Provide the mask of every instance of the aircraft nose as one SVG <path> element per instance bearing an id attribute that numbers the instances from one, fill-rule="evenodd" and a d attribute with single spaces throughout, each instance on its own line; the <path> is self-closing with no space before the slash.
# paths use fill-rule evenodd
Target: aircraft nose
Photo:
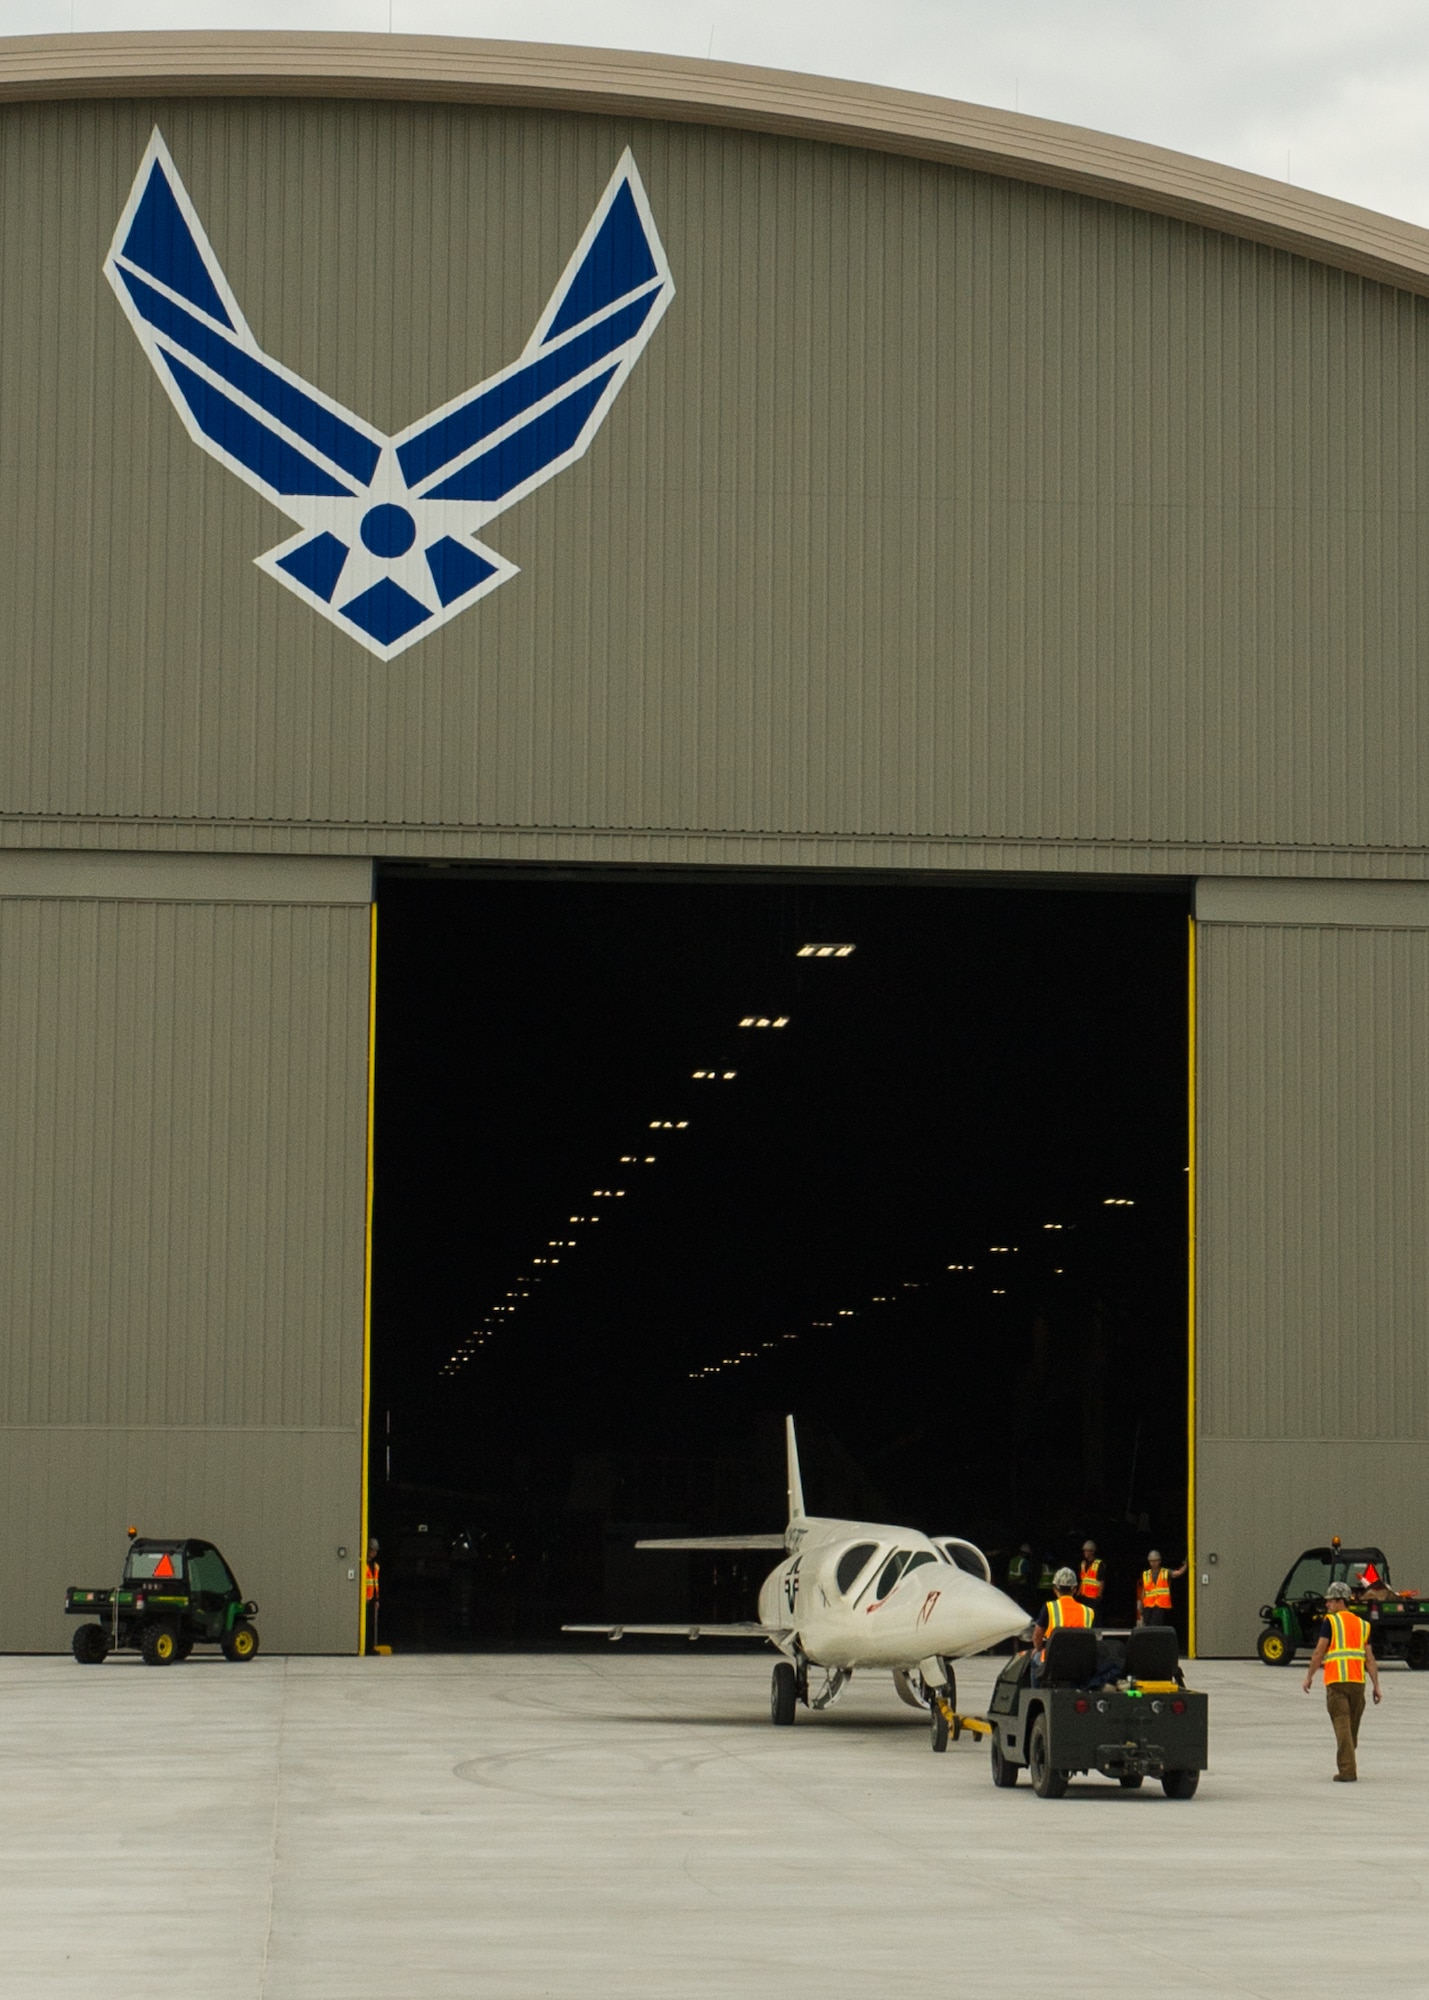
<path id="1" fill-rule="evenodd" d="M 961 1571 L 956 1589 L 948 1593 L 946 1619 L 935 1616 L 935 1623 L 946 1631 L 946 1641 L 935 1649 L 941 1652 L 967 1654 L 974 1653 L 1024 1632 L 1030 1622 L 1029 1614 L 1002 1591 L 979 1577 Z"/>

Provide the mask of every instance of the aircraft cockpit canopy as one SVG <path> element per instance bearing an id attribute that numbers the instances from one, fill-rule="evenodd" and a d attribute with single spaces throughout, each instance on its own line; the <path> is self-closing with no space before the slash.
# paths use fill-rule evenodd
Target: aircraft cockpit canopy
<path id="1" fill-rule="evenodd" d="M 839 1560 L 836 1571 L 836 1583 L 840 1592 L 846 1595 L 851 1592 L 868 1565 L 878 1552 L 877 1543 L 858 1543 L 846 1550 Z"/>
<path id="2" fill-rule="evenodd" d="M 992 1582 L 991 1566 L 983 1552 L 971 1543 L 956 1537 L 940 1537 L 937 1544 L 949 1561 L 962 1570 L 985 1581 Z"/>

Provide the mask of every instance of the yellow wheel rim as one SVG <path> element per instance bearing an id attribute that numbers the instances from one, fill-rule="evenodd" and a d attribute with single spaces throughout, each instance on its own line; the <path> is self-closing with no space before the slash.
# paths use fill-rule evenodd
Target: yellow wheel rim
<path id="1" fill-rule="evenodd" d="M 233 1650 L 239 1655 L 245 1657 L 251 1655 L 254 1648 L 252 1635 L 247 1632 L 239 1632 L 234 1635 Z"/>
<path id="2" fill-rule="evenodd" d="M 1285 1648 L 1285 1642 L 1281 1635 L 1277 1634 L 1266 1637 L 1263 1647 L 1264 1655 L 1271 1660 L 1277 1662 L 1284 1656 Z"/>
<path id="3" fill-rule="evenodd" d="M 172 1636 L 168 1634 L 160 1634 L 157 1639 L 155 1645 L 155 1651 L 158 1658 L 165 1661 L 171 1658 L 175 1649 Z"/>

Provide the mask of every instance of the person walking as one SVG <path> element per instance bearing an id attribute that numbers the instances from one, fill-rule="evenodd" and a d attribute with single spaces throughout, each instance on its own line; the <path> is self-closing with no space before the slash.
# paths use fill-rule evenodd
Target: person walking
<path id="1" fill-rule="evenodd" d="M 1105 1582 L 1102 1559 L 1098 1556 L 1096 1543 L 1090 1539 L 1083 1542 L 1078 1582 L 1078 1597 L 1095 1615 L 1102 1607 L 1105 1595 Z"/>
<path id="2" fill-rule="evenodd" d="M 1352 1593 L 1348 1583 L 1332 1582 L 1326 1592 L 1326 1617 L 1319 1625 L 1317 1639 L 1303 1683 L 1303 1691 L 1310 1694 L 1316 1669 L 1323 1668 L 1327 1708 L 1335 1733 L 1337 1753 L 1336 1782 L 1357 1782 L 1357 1738 L 1365 1706 L 1365 1680 L 1368 1673 L 1376 1706 L 1382 1699 L 1377 1663 L 1371 1646 L 1369 1623 L 1349 1608 Z"/>
<path id="3" fill-rule="evenodd" d="M 1148 1567 L 1143 1572 L 1137 1588 L 1136 1623 L 1140 1625 L 1163 1625 L 1170 1622 L 1172 1608 L 1171 1579 L 1185 1574 L 1187 1569 L 1185 1561 L 1174 1571 L 1165 1567 L 1159 1550 L 1154 1549 L 1148 1552 Z"/>

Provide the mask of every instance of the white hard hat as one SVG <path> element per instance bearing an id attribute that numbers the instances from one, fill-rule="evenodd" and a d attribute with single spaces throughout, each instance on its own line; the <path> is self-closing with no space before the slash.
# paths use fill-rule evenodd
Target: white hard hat
<path id="1" fill-rule="evenodd" d="M 1064 1566 L 1055 1573 L 1053 1586 L 1059 1589 L 1074 1588 L 1077 1583 L 1077 1575 L 1070 1567 Z"/>

